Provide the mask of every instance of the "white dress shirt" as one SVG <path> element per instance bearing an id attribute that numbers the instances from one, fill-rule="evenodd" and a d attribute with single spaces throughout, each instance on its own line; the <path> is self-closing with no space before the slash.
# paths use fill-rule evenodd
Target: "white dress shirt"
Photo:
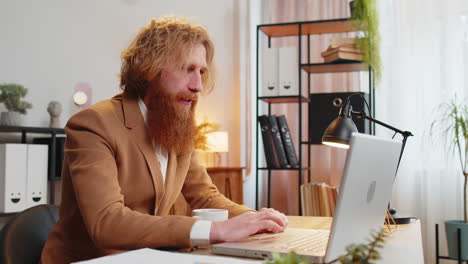
<path id="1" fill-rule="evenodd" d="M 211 221 L 201 220 L 195 222 L 191 230 L 190 237 L 191 241 L 194 246 L 207 245 L 209 244 L 209 238 L 211 227 Z M 165 182 L 168 160 L 168 151 L 162 146 L 157 143 L 154 147 L 157 158 L 159 162 L 160 167 L 163 180 L 163 184 Z M 145 104 L 141 98 L 139 98 L 138 102 L 140 110 L 142 114 L 145 123 L 146 125 L 147 113 L 147 108 Z M 159 210 L 156 208 L 156 212 Z"/>

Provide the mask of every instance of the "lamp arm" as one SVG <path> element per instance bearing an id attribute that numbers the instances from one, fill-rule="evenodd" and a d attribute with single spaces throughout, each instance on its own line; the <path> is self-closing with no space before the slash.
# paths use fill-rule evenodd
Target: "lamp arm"
<path id="1" fill-rule="evenodd" d="M 411 132 L 407 131 L 403 131 L 389 125 L 366 115 L 364 112 L 353 112 L 352 110 L 351 114 L 359 118 L 365 119 L 378 124 L 387 128 L 402 135 L 403 136 L 402 145 L 395 175 L 395 177 L 398 170 L 402 156 L 406 143 L 408 137 L 413 135 Z"/>
<path id="2" fill-rule="evenodd" d="M 359 118 L 368 120 L 375 123 L 385 127 L 400 134 L 404 137 L 406 138 L 413 135 L 411 132 L 407 131 L 403 131 L 396 128 L 380 121 L 368 116 L 363 112 L 351 112 L 351 114 Z"/>

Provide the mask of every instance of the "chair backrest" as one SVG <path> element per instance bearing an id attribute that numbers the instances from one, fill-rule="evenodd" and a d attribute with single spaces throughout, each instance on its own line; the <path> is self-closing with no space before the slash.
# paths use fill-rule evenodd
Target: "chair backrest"
<path id="1" fill-rule="evenodd" d="M 58 207 L 53 205 L 40 205 L 27 209 L 19 213 L 7 222 L 0 235 L 0 263 L 5 264 L 26 264 L 39 263 L 42 250 L 49 233 L 53 226 L 58 221 Z"/>

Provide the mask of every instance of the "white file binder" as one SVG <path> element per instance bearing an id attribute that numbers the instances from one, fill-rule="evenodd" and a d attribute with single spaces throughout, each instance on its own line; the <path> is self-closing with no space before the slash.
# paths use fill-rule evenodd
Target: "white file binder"
<path id="1" fill-rule="evenodd" d="M 0 144 L 0 212 L 5 213 L 19 212 L 26 208 L 26 177 L 27 169 L 25 163 L 27 159 L 27 144 Z"/>
<path id="2" fill-rule="evenodd" d="M 299 95 L 298 84 L 298 56 L 296 47 L 280 47 L 279 50 L 279 95 L 284 96 Z"/>
<path id="3" fill-rule="evenodd" d="M 48 161 L 48 145 L 30 144 L 27 147 L 27 177 L 26 200 L 26 208 L 32 207 L 38 205 L 47 203 L 47 199 Z"/>
<path id="4" fill-rule="evenodd" d="M 279 62 L 278 55 L 278 48 L 264 48 L 262 55 L 262 77 L 261 88 L 259 92 L 260 96 L 279 96 L 278 75 L 278 66 Z"/>

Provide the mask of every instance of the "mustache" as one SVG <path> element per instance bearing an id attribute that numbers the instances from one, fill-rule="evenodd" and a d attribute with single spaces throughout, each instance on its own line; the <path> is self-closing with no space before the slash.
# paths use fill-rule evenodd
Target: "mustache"
<path id="1" fill-rule="evenodd" d="M 186 92 L 184 91 L 185 92 L 180 92 L 176 94 L 176 98 L 181 98 L 190 100 L 195 101 L 197 101 L 199 98 L 199 94 L 197 93 Z"/>

